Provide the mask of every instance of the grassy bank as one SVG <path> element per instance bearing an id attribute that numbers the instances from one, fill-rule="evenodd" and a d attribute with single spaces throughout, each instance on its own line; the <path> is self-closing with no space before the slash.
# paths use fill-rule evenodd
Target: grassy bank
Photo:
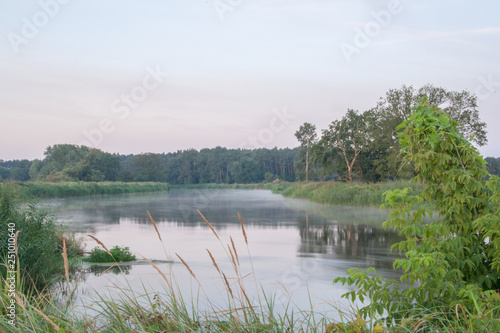
<path id="1" fill-rule="evenodd" d="M 281 181 L 275 184 L 271 183 L 243 184 L 203 184 L 175 185 L 171 188 L 188 189 L 266 189 L 286 197 L 306 199 L 315 202 L 324 204 L 337 205 L 372 206 L 379 206 L 384 203 L 384 199 L 383 194 L 389 190 L 402 189 L 408 187 L 413 188 L 413 194 L 420 194 L 424 186 L 420 184 L 407 181 L 401 181 L 374 183 L 355 183 L 333 182 L 285 182 Z"/>
<path id="2" fill-rule="evenodd" d="M 272 184 L 264 183 L 242 184 L 237 184 L 215 183 L 205 183 L 203 184 L 195 184 L 173 185 L 169 186 L 173 189 L 270 189 Z"/>
<path id="3" fill-rule="evenodd" d="M 14 187 L 20 198 L 24 200 L 38 198 L 50 198 L 93 195 L 115 194 L 148 192 L 165 191 L 169 189 L 169 185 L 166 183 L 142 182 L 64 182 L 60 183 L 38 182 L 18 182 L 14 183 L 0 183 L 0 188 L 7 186 Z"/>
<path id="4" fill-rule="evenodd" d="M 419 194 L 423 190 L 423 186 L 416 183 L 405 181 L 398 181 L 394 182 L 388 182 L 368 184 L 356 183 L 324 182 L 298 182 L 294 183 L 284 182 L 280 182 L 277 184 L 266 184 L 265 188 L 270 189 L 275 193 L 279 193 L 286 197 L 307 199 L 311 201 L 324 204 L 341 205 L 378 206 L 384 203 L 384 199 L 383 194 L 389 190 L 402 189 L 406 187 L 412 187 L 414 194 Z"/>

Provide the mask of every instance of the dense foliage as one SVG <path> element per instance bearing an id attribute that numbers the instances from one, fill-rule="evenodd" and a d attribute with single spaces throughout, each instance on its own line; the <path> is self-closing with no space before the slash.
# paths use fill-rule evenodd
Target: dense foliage
<path id="1" fill-rule="evenodd" d="M 62 228 L 55 223 L 55 219 L 49 211 L 33 203 L 25 204 L 19 204 L 15 191 L 8 186 L 0 186 L 0 229 L 0 263 L 7 263 L 7 258 L 12 259 L 8 253 L 9 238 L 17 233 L 17 251 L 14 270 L 19 270 L 18 283 L 29 288 L 33 287 L 42 288 L 51 282 L 54 277 L 63 271 L 62 241 L 64 237 Z M 81 250 L 78 243 L 71 236 L 67 241 L 69 256 L 77 255 Z M 5 265 L 0 265 L 0 278 L 5 279 L 7 273 Z"/>
<path id="2" fill-rule="evenodd" d="M 387 192 L 385 207 L 392 209 L 389 219 L 383 226 L 397 229 L 406 240 L 393 245 L 392 249 L 405 253 L 406 258 L 397 260 L 394 265 L 396 269 L 402 269 L 404 273 L 400 281 L 394 280 L 383 281 L 381 276 L 369 276 L 373 269 L 362 271 L 355 269 L 349 270 L 350 276 L 335 279 L 345 284 L 358 286 L 359 290 L 353 290 L 343 296 L 363 301 L 366 296 L 372 302 L 359 311 L 364 317 L 382 316 L 386 325 L 397 325 L 411 317 L 418 321 L 431 312 L 434 317 L 444 317 L 461 316 L 461 320 L 475 331 L 500 331 L 500 208 L 500 179 L 495 176 L 490 177 L 485 167 L 485 161 L 467 139 L 458 131 L 459 125 L 442 111 L 424 100 L 398 129 L 403 130 L 399 136 L 405 161 L 413 163 L 417 174 L 414 181 L 423 183 L 425 187 L 421 194 L 411 195 L 409 189 Z M 414 209 L 415 203 L 426 202 L 432 204 L 432 210 L 422 208 Z M 438 212 L 439 218 L 432 222 L 426 222 L 425 218 L 431 216 L 434 211 Z"/>
<path id="3" fill-rule="evenodd" d="M 27 181 L 72 182 L 79 181 L 92 182 L 111 181 L 134 182 L 167 182 L 171 184 L 229 183 L 255 183 L 278 178 L 284 180 L 295 181 L 295 173 L 294 162 L 299 149 L 257 149 L 253 150 L 229 149 L 218 147 L 211 149 L 203 149 L 199 151 L 193 149 L 162 154 L 148 153 L 136 155 L 121 155 L 105 153 L 99 150 L 83 146 L 64 144 L 47 147 L 44 160 L 24 161 L 0 161 L 0 179 L 10 179 L 20 181 Z"/>
<path id="4" fill-rule="evenodd" d="M 109 253 L 105 250 L 98 247 L 93 248 L 90 254 L 86 260 L 93 263 L 112 263 L 127 262 L 136 260 L 136 257 L 130 252 L 129 247 L 125 247 L 115 246 L 109 252 Z"/>
<path id="5" fill-rule="evenodd" d="M 397 138 L 400 131 L 397 126 L 411 117 L 414 108 L 422 96 L 428 96 L 429 104 L 438 106 L 457 123 L 457 130 L 480 146 L 486 144 L 486 124 L 480 120 L 475 96 L 466 91 L 448 91 L 443 88 L 427 85 L 417 90 L 412 87 L 403 86 L 399 89 L 392 89 L 379 102 L 375 108 L 362 112 L 349 109 L 344 116 L 334 121 L 324 130 L 318 144 L 312 148 L 313 154 L 312 159 L 315 167 L 320 170 L 319 174 L 321 179 L 337 178 L 350 181 L 356 180 L 374 182 L 392 179 L 410 179 L 415 175 L 413 162 L 404 161 L 403 156 L 400 151 L 401 146 Z"/>

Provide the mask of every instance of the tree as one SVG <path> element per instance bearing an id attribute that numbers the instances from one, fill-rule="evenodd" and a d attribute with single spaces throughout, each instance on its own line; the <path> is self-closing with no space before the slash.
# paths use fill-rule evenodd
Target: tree
<path id="1" fill-rule="evenodd" d="M 367 111 L 361 114 L 356 111 L 349 109 L 345 115 L 339 120 L 333 121 L 326 130 L 323 130 L 321 139 L 319 143 L 321 152 L 323 156 L 322 162 L 326 164 L 329 156 L 331 160 L 336 161 L 339 167 L 345 167 L 347 170 L 347 179 L 352 182 L 356 173 L 355 168 L 355 164 L 361 152 L 365 151 L 372 140 L 369 123 L 372 116 L 372 111 Z M 358 174 L 362 180 L 363 175 L 362 169 L 358 167 Z"/>
<path id="2" fill-rule="evenodd" d="M 146 153 L 135 156 L 133 163 L 133 172 L 136 181 L 152 181 L 161 182 L 165 181 L 165 165 L 160 155 L 152 153 Z"/>
<path id="3" fill-rule="evenodd" d="M 249 157 L 244 157 L 239 160 L 232 163 L 230 169 L 231 178 L 237 183 L 254 183 L 259 182 L 263 180 L 263 176 L 261 173 L 258 163 L 253 159 Z"/>
<path id="4" fill-rule="evenodd" d="M 29 172 L 31 165 L 31 161 L 24 159 L 26 160 L 15 161 L 17 162 L 15 166 L 11 169 L 11 173 L 10 176 L 13 180 L 20 181 L 27 181 L 30 179 Z"/>
<path id="5" fill-rule="evenodd" d="M 317 139 L 316 126 L 306 122 L 300 126 L 298 131 L 296 131 L 295 135 L 300 144 L 301 150 L 304 151 L 305 149 L 305 181 L 308 181 L 309 161 L 309 154 L 310 146 L 316 143 Z"/>
<path id="6" fill-rule="evenodd" d="M 467 138 L 473 137 L 473 142 L 480 146 L 487 144 L 486 131 L 486 124 L 480 120 L 477 104 L 477 97 L 466 91 L 452 91 L 428 84 L 418 89 L 404 85 L 399 89 L 392 89 L 387 92 L 385 97 L 380 99 L 376 107 L 372 109 L 378 119 L 378 126 L 374 128 L 377 139 L 374 143 L 379 154 L 374 156 L 374 178 L 383 179 L 392 177 L 407 178 L 412 176 L 412 166 L 404 162 L 400 150 L 400 145 L 397 139 L 398 133 L 397 126 L 408 119 L 412 115 L 414 107 L 418 105 L 419 101 L 422 97 L 427 96 L 429 104 L 438 106 L 454 120 L 458 122 L 458 130 Z"/>
<path id="7" fill-rule="evenodd" d="M 492 175 L 500 176 L 500 158 L 487 157 L 485 160 L 487 162 L 487 166 L 486 166 L 489 173 Z"/>
<path id="8" fill-rule="evenodd" d="M 422 194 L 411 196 L 408 188 L 387 193 L 385 207 L 392 210 L 384 226 L 396 229 L 405 239 L 391 248 L 405 253 L 405 258 L 396 260 L 393 267 L 403 270 L 404 274 L 400 280 L 383 281 L 381 276 L 368 276 L 374 270 L 362 271 L 355 269 L 349 270 L 350 277 L 334 279 L 337 282 L 357 286 L 359 290 L 349 292 L 342 296 L 362 300 L 366 297 L 371 299 L 370 304 L 359 311 L 365 318 L 386 315 L 385 325 L 400 324 L 402 318 L 421 320 L 418 316 L 419 309 L 443 316 L 454 316 L 459 306 L 466 315 L 466 325 L 485 332 L 500 330 L 500 295 L 497 290 L 500 285 L 500 179 L 494 175 L 489 179 L 483 158 L 467 139 L 460 132 L 458 123 L 447 114 L 424 100 L 398 129 L 403 131 L 398 135 L 404 158 L 414 164 L 418 173 L 414 180 L 426 184 Z M 432 215 L 435 210 L 440 218 L 430 223 L 425 222 L 425 218 Z M 429 203 L 432 209 L 416 208 L 415 204 L 423 202 Z M 440 325 L 445 321 L 437 320 Z"/>

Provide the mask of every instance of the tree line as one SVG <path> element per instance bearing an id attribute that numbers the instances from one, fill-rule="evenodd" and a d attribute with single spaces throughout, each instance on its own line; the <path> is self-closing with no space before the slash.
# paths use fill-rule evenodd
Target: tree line
<path id="1" fill-rule="evenodd" d="M 486 123 L 480 121 L 476 96 L 466 91 L 452 91 L 428 84 L 418 89 L 411 86 L 403 86 L 399 89 L 393 89 L 387 92 L 385 97 L 381 98 L 374 108 L 361 112 L 349 108 L 344 116 L 331 122 L 326 129 L 322 129 L 322 135 L 317 137 L 316 126 L 307 122 L 303 124 L 295 134 L 300 144 L 297 173 L 299 179 L 321 180 L 336 179 L 348 181 L 375 182 L 397 179 L 409 179 L 416 175 L 414 166 L 409 162 L 404 160 L 398 139 L 398 125 L 407 120 L 412 114 L 422 98 L 427 98 L 429 104 L 440 108 L 459 124 L 458 129 L 464 136 L 480 147 L 487 143 Z M 499 174 L 499 158 L 486 158 L 490 174 Z"/>
<path id="2" fill-rule="evenodd" d="M 197 150 L 191 149 L 159 154 L 149 153 L 134 155 L 111 154 L 89 147 L 66 144 L 61 144 L 47 147 L 42 160 L 26 160 L 0 161 L 0 180 L 33 181 L 155 181 L 173 184 L 224 183 L 254 183 L 279 179 L 288 181 L 329 180 L 376 182 L 398 179 L 409 179 L 416 175 L 414 166 L 403 158 L 398 139 L 398 125 L 410 117 L 421 98 L 426 97 L 429 104 L 440 108 L 459 124 L 458 130 L 467 138 L 480 147 L 487 143 L 486 123 L 481 121 L 477 107 L 477 97 L 466 91 L 453 91 L 428 84 L 418 89 L 408 86 L 389 90 L 374 107 L 363 112 L 350 109 L 339 119 L 333 120 L 318 136 L 315 125 L 306 122 L 294 133 L 299 143 L 299 148 L 242 150 L 219 147 Z M 500 175 L 500 158 L 486 157 L 489 174 Z"/>
<path id="3" fill-rule="evenodd" d="M 43 159 L 30 161 L 26 160 L 0 161 L 0 179 L 20 181 L 48 181 L 52 182 L 69 181 L 109 181 L 142 182 L 150 181 L 161 182 L 167 182 L 171 184 L 229 183 L 255 183 L 280 179 L 288 181 L 296 181 L 294 164 L 299 148 L 269 149 L 264 148 L 251 150 L 231 149 L 220 147 L 199 150 L 192 149 L 160 154 L 150 153 L 124 155 L 107 153 L 98 149 L 69 144 L 57 144 L 46 148 Z"/>

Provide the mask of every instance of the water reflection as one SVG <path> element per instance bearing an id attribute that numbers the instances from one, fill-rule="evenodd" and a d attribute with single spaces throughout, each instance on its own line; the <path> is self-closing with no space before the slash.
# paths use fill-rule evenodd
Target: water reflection
<path id="1" fill-rule="evenodd" d="M 119 265 L 121 266 L 115 265 L 90 265 L 87 270 L 83 270 L 84 273 L 90 273 L 94 275 L 95 276 L 100 276 L 107 273 L 116 275 L 121 274 L 129 275 L 127 274 L 129 274 L 132 267 L 131 265 Z"/>
<path id="2" fill-rule="evenodd" d="M 237 190 L 173 190 L 162 193 L 105 196 L 59 199 L 44 202 L 53 208 L 57 217 L 73 231 L 83 234 L 92 234 L 109 247 L 117 245 L 130 247 L 131 251 L 151 259 L 168 260 L 173 253 L 180 253 L 199 277 L 208 281 L 216 275 L 206 252 L 207 247 L 211 250 L 217 262 L 224 266 L 225 252 L 217 248 L 220 244 L 195 210 L 199 209 L 210 222 L 225 243 L 232 236 L 239 251 L 246 253 L 237 212 L 241 214 L 247 231 L 254 272 L 264 289 L 273 291 L 282 288 L 278 281 L 296 296 L 294 303 L 308 305 L 310 296 L 324 297 L 325 290 L 342 291 L 341 287 L 332 285 L 333 279 L 352 267 L 366 268 L 375 267 L 379 273 L 387 277 L 394 277 L 398 274 L 392 270 L 392 263 L 396 256 L 390 253 L 390 246 L 400 240 L 394 232 L 384 230 L 381 226 L 389 213 L 372 207 L 339 207 L 315 204 L 304 200 L 288 199 L 267 191 Z M 151 266 L 133 264 L 119 267 L 99 266 L 86 267 L 82 272 L 85 276 L 77 292 L 88 297 L 113 285 L 131 285 L 141 289 L 145 281 L 154 288 L 161 282 L 156 271 Z M 191 292 L 191 280 L 182 265 L 162 265 L 166 269 L 174 271 L 181 288 Z M 146 211 L 151 213 L 164 240 L 163 245 L 158 239 Z M 241 256 L 242 266 L 250 264 L 248 258 Z M 87 246 L 91 248 L 96 245 L 91 240 Z"/>

